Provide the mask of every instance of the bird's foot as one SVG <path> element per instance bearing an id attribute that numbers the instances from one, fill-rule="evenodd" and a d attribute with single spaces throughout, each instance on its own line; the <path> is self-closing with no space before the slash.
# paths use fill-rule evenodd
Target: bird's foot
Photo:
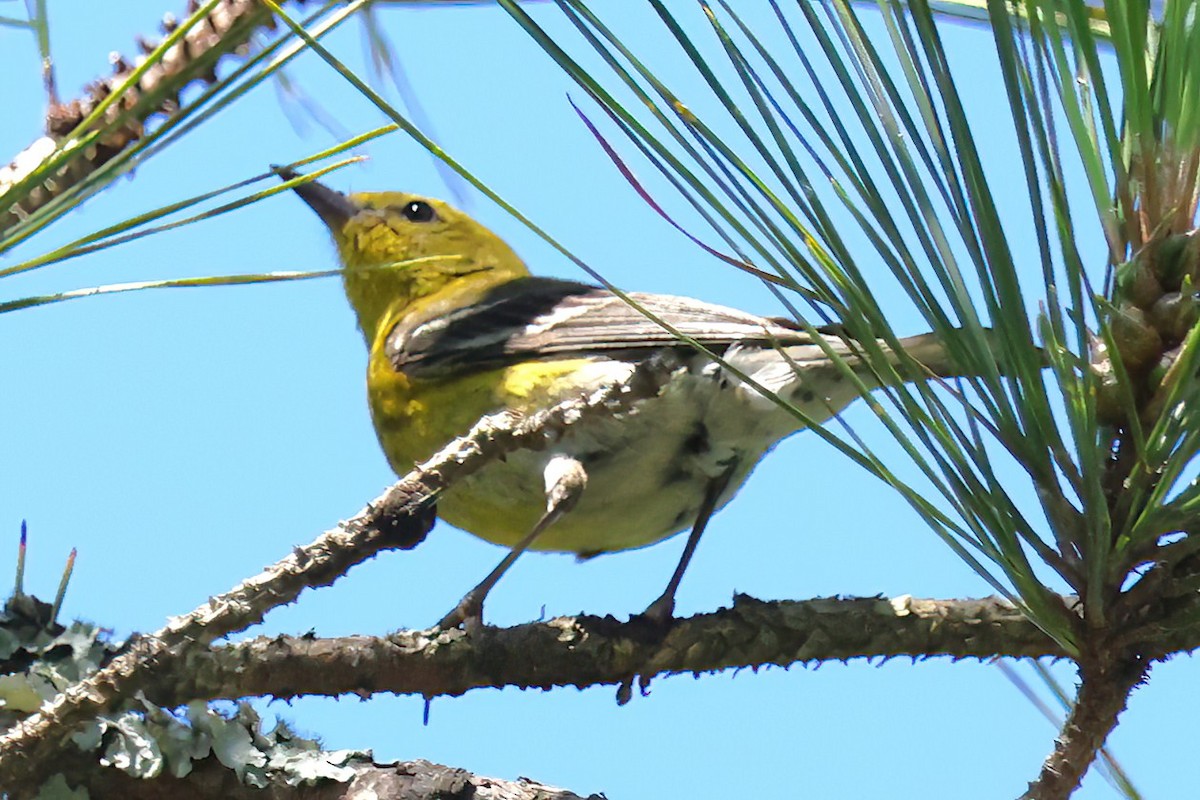
<path id="1" fill-rule="evenodd" d="M 482 626 L 483 598 L 479 593 L 473 590 L 463 597 L 455 607 L 439 621 L 436 627 L 442 630 L 450 630 L 460 626 L 467 630 Z"/>
<path id="2" fill-rule="evenodd" d="M 650 621 L 659 627 L 667 627 L 674 619 L 675 598 L 673 592 L 666 592 L 649 605 L 640 617 Z"/>

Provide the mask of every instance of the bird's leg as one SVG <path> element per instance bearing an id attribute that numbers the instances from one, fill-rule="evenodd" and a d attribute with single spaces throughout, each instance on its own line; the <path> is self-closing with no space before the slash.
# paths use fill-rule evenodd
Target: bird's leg
<path id="1" fill-rule="evenodd" d="M 438 623 L 438 628 L 447 629 L 472 621 L 479 623 L 482 619 L 483 603 L 488 593 L 522 553 L 530 547 L 541 534 L 575 506 L 586 487 L 587 475 L 585 468 L 578 460 L 564 455 L 554 455 L 544 469 L 546 510 L 528 534 L 515 545 L 486 577 L 463 597 L 453 610 Z"/>
<path id="2" fill-rule="evenodd" d="M 681 582 L 682 578 L 721 496 L 728 486 L 734 470 L 732 466 L 718 476 L 710 480 L 706 487 L 696 519 L 688 538 L 678 564 L 663 593 L 647 607 L 642 616 L 663 626 L 673 618 L 676 592 Z"/>

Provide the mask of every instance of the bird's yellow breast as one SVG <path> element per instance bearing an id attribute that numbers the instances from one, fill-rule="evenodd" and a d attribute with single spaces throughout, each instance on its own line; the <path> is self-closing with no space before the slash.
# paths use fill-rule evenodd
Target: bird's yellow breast
<path id="1" fill-rule="evenodd" d="M 529 362 L 449 380 L 417 381 L 394 369 L 385 357 L 371 359 L 368 381 L 370 406 L 379 439 L 393 469 L 401 476 L 467 431 L 482 417 L 505 409 L 518 412 L 534 412 L 603 385 L 607 371 L 588 359 Z M 543 468 L 547 453 L 519 453 L 493 464 L 451 487 L 437 499 L 439 516 L 451 524 L 497 544 L 511 545 L 528 533 L 544 509 Z M 605 548 L 606 537 L 583 507 L 546 533 L 535 547 L 543 549 L 593 552 Z"/>
<path id="2" fill-rule="evenodd" d="M 575 376 L 589 365 L 585 359 L 526 363 L 446 380 L 413 380 L 395 368 L 380 354 L 371 359 L 368 372 L 368 393 L 373 419 L 389 461 L 398 474 L 405 474 L 416 464 L 427 459 L 457 436 L 465 434 L 482 416 L 507 409 L 518 412 L 527 412 L 549 407 L 580 390 Z"/>

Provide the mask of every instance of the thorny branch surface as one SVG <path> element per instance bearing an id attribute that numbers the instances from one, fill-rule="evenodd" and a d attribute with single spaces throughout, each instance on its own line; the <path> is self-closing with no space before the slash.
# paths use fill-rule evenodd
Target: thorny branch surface
<path id="1" fill-rule="evenodd" d="M 1063 725 L 1054 750 L 1046 760 L 1038 777 L 1023 796 L 1028 800 L 1050 800 L 1069 797 L 1076 789 L 1117 723 L 1119 716 L 1125 709 L 1133 689 L 1146 679 L 1151 662 L 1135 654 L 1104 653 L 1083 655 L 1079 660 L 1080 685 L 1071 711 Z"/>
<path id="2" fill-rule="evenodd" d="M 998 598 L 975 600 L 922 600 L 911 598 L 825 598 L 802 601 L 765 602 L 738 595 L 731 608 L 675 620 L 663 628 L 639 616 L 624 623 L 612 617 L 577 616 L 504 628 L 439 631 L 402 631 L 383 637 L 353 636 L 327 639 L 285 636 L 266 638 L 191 653 L 178 674 L 156 676 L 142 688 L 149 700 L 167 707 L 189 700 L 268 695 L 284 699 L 302 695 L 383 692 L 455 697 L 475 688 L 512 686 L 523 688 L 620 684 L 635 677 L 645 682 L 655 675 L 865 658 L 948 656 L 954 658 L 1061 658 L 1067 655 L 1012 605 Z"/>

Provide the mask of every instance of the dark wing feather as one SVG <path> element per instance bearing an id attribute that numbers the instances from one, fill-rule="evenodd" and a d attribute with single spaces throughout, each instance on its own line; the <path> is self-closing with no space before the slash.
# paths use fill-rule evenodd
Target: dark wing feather
<path id="1" fill-rule="evenodd" d="M 428 319 L 403 321 L 388 335 L 388 356 L 396 368 L 414 378 L 440 378 L 496 369 L 519 361 L 597 356 L 639 358 L 663 347 L 688 347 L 667 331 L 609 291 L 577 282 L 530 277 L 497 286 L 476 304 Z M 682 297 L 636 293 L 630 296 L 654 315 L 717 353 L 736 343 L 754 343 L 768 346 L 812 343 L 808 334 L 776 321 Z"/>

